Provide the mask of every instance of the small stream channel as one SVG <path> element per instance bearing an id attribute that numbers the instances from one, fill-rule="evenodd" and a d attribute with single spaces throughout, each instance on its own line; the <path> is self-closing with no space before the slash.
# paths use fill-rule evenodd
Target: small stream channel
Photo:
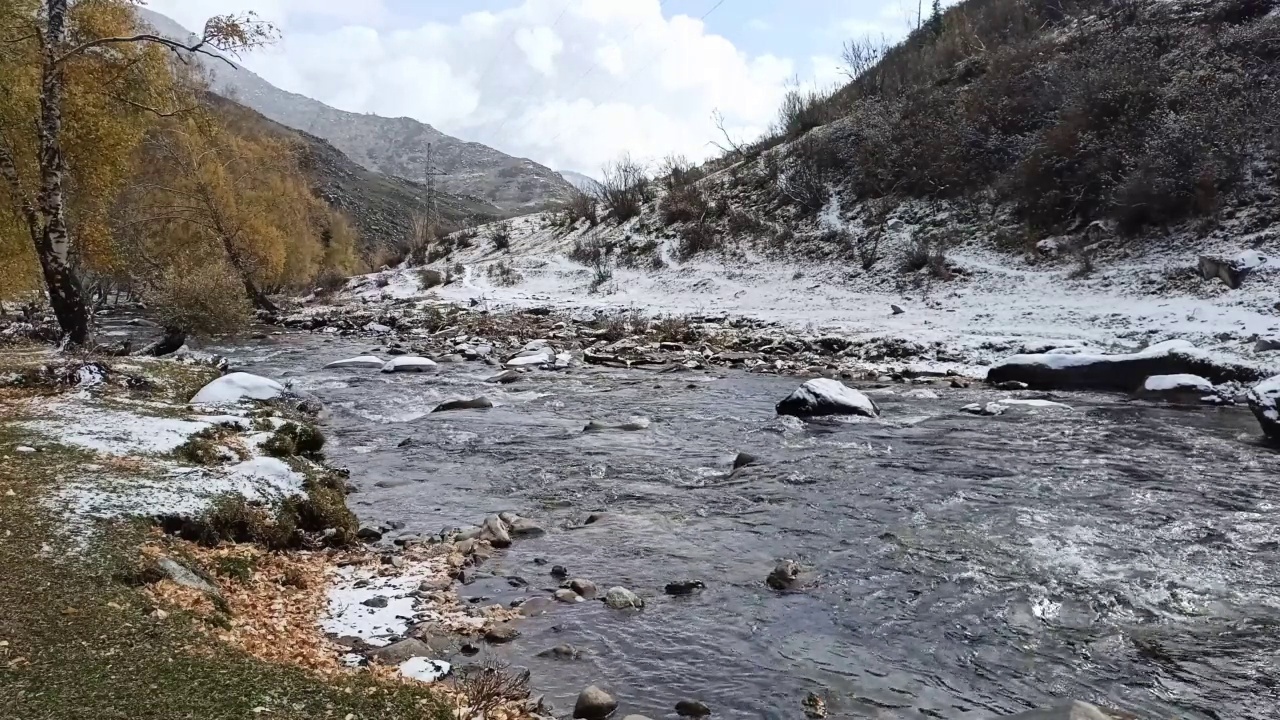
<path id="1" fill-rule="evenodd" d="M 661 373 L 590 368 L 534 373 L 509 387 L 484 384 L 496 369 L 477 363 L 444 365 L 434 376 L 322 370 L 326 362 L 374 350 L 377 342 L 288 335 L 218 350 L 245 370 L 291 381 L 329 406 L 330 461 L 348 467 L 360 491 L 348 500 L 363 520 L 405 522 L 404 532 L 427 534 L 476 523 L 489 513 L 510 509 L 538 521 L 550 532 L 498 554 L 460 594 L 505 603 L 556 588 L 548 568 L 558 564 L 602 587 L 627 586 L 648 602 L 643 612 L 618 612 L 597 603 L 555 606 L 550 613 L 523 621 L 518 641 L 489 650 L 531 670 L 534 684 L 564 714 L 587 683 L 606 685 L 621 702 L 620 712 L 672 718 L 677 700 L 701 699 L 720 717 L 799 719 L 808 692 L 825 697 L 831 718 L 985 718 L 1078 697 L 1154 718 L 1275 718 L 1280 695 L 1280 454 L 1259 445 L 1260 432 L 1248 409 L 1174 408 L 1076 392 L 1054 397 L 1070 409 L 1012 406 L 999 418 L 961 415 L 963 404 L 1028 394 L 932 387 L 938 398 L 907 397 L 901 384 L 876 397 L 884 412 L 881 421 L 802 423 L 776 417 L 772 406 L 801 380 L 728 372 Z M 781 557 L 812 565 L 818 584 L 806 593 L 779 594 L 766 588 L 764 578 Z M 648 430 L 583 434 L 587 421 L 623 422 L 633 415 L 653 420 Z M 439 400 L 488 395 L 496 408 L 427 414 Z M 707 589 L 694 597 L 666 597 L 663 586 L 675 580 L 702 580 Z M 576 662 L 538 658 L 538 652 L 565 643 L 587 652 Z M 761 460 L 729 477 L 731 461 L 742 450 Z M 608 514 L 588 527 L 582 521 L 597 511 Z"/>

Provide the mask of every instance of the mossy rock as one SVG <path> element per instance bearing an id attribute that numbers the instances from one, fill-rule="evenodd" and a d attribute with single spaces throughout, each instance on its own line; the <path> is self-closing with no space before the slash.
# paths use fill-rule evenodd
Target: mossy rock
<path id="1" fill-rule="evenodd" d="M 272 456 L 282 458 L 290 457 L 299 455 L 307 457 L 319 457 L 326 441 L 325 435 L 318 429 L 309 425 L 293 422 L 287 422 L 279 427 L 268 440 L 263 443 L 263 450 Z"/>

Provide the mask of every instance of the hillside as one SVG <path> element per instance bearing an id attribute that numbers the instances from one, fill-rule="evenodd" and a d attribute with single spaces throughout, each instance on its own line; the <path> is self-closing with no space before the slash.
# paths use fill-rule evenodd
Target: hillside
<path id="1" fill-rule="evenodd" d="M 366 248 L 391 246 L 403 243 L 412 235 L 413 217 L 423 212 L 425 188 L 417 183 L 365 169 L 351 160 L 326 140 L 279 124 L 251 109 L 215 94 L 209 92 L 204 99 L 223 119 L 238 127 L 248 127 L 252 133 L 286 137 L 297 144 L 302 155 L 302 166 L 311 181 L 314 192 L 332 207 L 345 213 L 354 223 Z M 461 227 L 497 219 L 504 214 L 485 202 L 439 193 L 436 206 L 446 226 Z"/>
<path id="2" fill-rule="evenodd" d="M 582 211 L 538 215 L 482 232 L 509 239 L 475 243 L 441 262 L 466 266 L 466 280 L 439 291 L 447 298 L 502 304 L 630 308 L 677 314 L 746 315 L 782 323 L 811 337 L 834 330 L 930 363 L 984 365 L 1026 347 L 1132 348 L 1167 339 L 1187 339 L 1224 356 L 1275 366 L 1279 335 L 1280 211 L 1276 183 L 1280 15 L 1273 1 L 1233 0 L 1069 4 L 1058 11 L 1010 0 L 968 0 L 888 53 L 833 97 L 797 96 L 782 110 L 778 134 L 712 162 L 650 183 L 612 186 L 593 223 Z"/>
<path id="3" fill-rule="evenodd" d="M 566 198 L 573 187 L 557 173 L 530 160 L 513 157 L 481 144 L 459 140 L 411 118 L 388 118 L 339 110 L 307 97 L 279 89 L 243 67 L 200 56 L 194 58 L 209 74 L 214 92 L 243 104 L 276 122 L 324 139 L 366 169 L 415 181 L 422 181 L 428 142 L 432 145 L 432 163 L 443 175 L 437 177 L 441 187 L 450 194 L 492 204 L 497 211 L 532 211 Z M 164 15 L 140 7 L 140 17 L 166 36 L 184 38 L 192 33 Z"/>

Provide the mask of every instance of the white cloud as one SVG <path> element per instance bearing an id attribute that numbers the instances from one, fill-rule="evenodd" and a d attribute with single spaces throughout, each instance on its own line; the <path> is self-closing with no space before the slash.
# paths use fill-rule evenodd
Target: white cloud
<path id="1" fill-rule="evenodd" d="M 747 22 L 747 27 L 752 30 L 762 32 L 772 29 L 772 25 L 767 21 L 761 18 L 753 18 Z"/>
<path id="2" fill-rule="evenodd" d="M 361 20 L 369 12 L 386 15 L 382 4 L 336 0 L 153 0 L 151 7 L 193 27 L 210 14 L 252 8 L 281 27 L 284 36 L 280 44 L 245 57 L 242 63 L 274 84 L 350 111 L 414 117 L 462 139 L 477 141 L 557 168 L 597 174 L 601 165 L 625 152 L 652 162 L 673 151 L 700 158 L 714 151 L 708 141 L 720 139 L 710 115 L 720 109 L 735 138 L 749 138 L 762 132 L 772 120 L 790 77 L 819 67 L 815 59 L 798 68 L 793 61 L 769 54 L 749 56 L 724 37 L 709 33 L 702 21 L 686 16 L 663 17 L 659 0 L 578 0 L 566 7 L 562 0 L 520 0 L 507 10 L 470 13 L 453 21 L 412 26 Z"/>

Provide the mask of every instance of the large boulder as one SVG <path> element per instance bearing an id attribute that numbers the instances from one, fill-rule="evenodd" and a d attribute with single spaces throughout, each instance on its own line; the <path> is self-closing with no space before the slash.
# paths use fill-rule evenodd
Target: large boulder
<path id="1" fill-rule="evenodd" d="M 593 685 L 588 687 L 581 692 L 575 704 L 573 715 L 574 719 L 593 720 L 602 720 L 610 716 L 617 709 L 618 703 L 611 695 L 598 687 Z"/>
<path id="2" fill-rule="evenodd" d="M 1198 269 L 1201 276 L 1207 280 L 1220 279 L 1228 288 L 1237 289 L 1252 271 L 1267 263 L 1267 258 L 1256 251 L 1249 250 L 1232 257 L 1205 255 L 1199 256 Z"/>
<path id="3" fill-rule="evenodd" d="M 471 399 L 461 399 L 446 401 L 435 407 L 431 412 L 434 413 L 456 410 L 471 409 L 484 409 L 493 408 L 493 402 L 484 396 L 479 396 Z"/>
<path id="4" fill-rule="evenodd" d="M 644 601 L 633 592 L 626 588 L 618 586 L 609 589 L 604 598 L 604 602 L 608 607 L 619 610 L 630 609 L 642 609 L 644 606 Z"/>
<path id="5" fill-rule="evenodd" d="M 859 391 L 848 387 L 835 380 L 821 378 L 805 382 L 801 387 L 776 405 L 777 414 L 801 417 L 836 415 L 853 415 L 874 418 L 879 416 L 880 410 L 874 401 Z"/>
<path id="6" fill-rule="evenodd" d="M 1111 355 L 1071 354 L 1029 354 L 1013 356 L 988 370 L 987 381 L 996 385 L 1013 381 L 1022 382 L 1035 389 L 1060 389 L 1132 392 L 1142 387 L 1148 377 L 1166 375 L 1197 375 L 1215 384 L 1233 381 L 1250 381 L 1259 379 L 1261 375 L 1255 368 L 1228 364 L 1216 361 L 1186 341 L 1174 340 L 1156 344 L 1135 353 Z"/>
<path id="7" fill-rule="evenodd" d="M 1258 384 L 1249 391 L 1248 396 L 1249 405 L 1261 425 L 1264 432 L 1268 437 L 1274 440 L 1280 440 L 1280 376 L 1275 376 Z"/>
<path id="8" fill-rule="evenodd" d="M 248 373 L 236 372 L 221 377 L 207 384 L 191 398 L 190 405 L 235 405 L 248 400 L 271 400 L 283 397 L 289 392 L 283 385 L 271 379 Z"/>

